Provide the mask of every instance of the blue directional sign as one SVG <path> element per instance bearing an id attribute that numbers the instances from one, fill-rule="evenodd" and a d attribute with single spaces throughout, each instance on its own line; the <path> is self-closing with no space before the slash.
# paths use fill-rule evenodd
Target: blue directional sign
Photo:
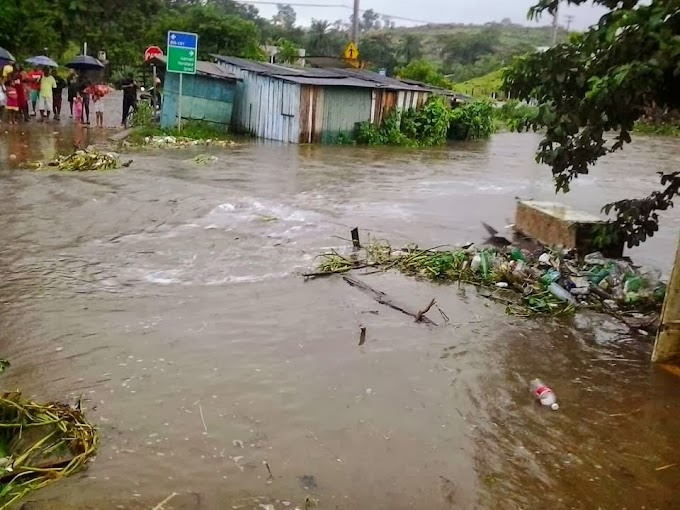
<path id="1" fill-rule="evenodd" d="M 198 35 L 194 33 L 190 33 L 175 31 L 168 31 L 167 62 L 167 71 L 172 72 L 186 74 L 196 74 L 196 69 L 198 42 Z"/>

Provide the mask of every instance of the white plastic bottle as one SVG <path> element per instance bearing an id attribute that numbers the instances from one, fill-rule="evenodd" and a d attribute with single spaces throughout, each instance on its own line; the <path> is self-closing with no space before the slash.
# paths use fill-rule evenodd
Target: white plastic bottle
<path id="1" fill-rule="evenodd" d="M 540 379 L 535 379 L 530 382 L 531 386 L 532 392 L 535 398 L 540 401 L 541 405 L 548 406 L 553 410 L 558 410 L 559 408 L 556 397 L 552 390 Z"/>

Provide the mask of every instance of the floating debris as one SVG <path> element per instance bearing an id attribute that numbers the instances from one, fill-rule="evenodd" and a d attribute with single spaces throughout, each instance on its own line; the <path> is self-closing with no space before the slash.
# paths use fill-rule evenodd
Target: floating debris
<path id="1" fill-rule="evenodd" d="M 59 171 L 77 172 L 81 172 L 107 170 L 119 168 L 121 165 L 118 154 L 107 152 L 101 152 L 95 149 L 81 149 L 67 155 L 60 156 L 51 161 L 45 162 L 34 162 L 26 164 L 30 168 L 39 169 L 47 167 L 56 167 Z M 121 166 L 127 167 L 133 162 L 131 160 Z"/>
<path id="2" fill-rule="evenodd" d="M 94 427 L 85 419 L 79 405 L 75 407 L 57 403 L 38 404 L 23 397 L 17 391 L 0 395 L 0 480 L 0 510 L 6 509 L 29 493 L 82 470 L 95 454 L 98 444 L 98 435 Z"/>
<path id="3" fill-rule="evenodd" d="M 660 281 L 660 273 L 642 268 L 636 268 L 627 261 L 604 258 L 600 253 L 590 254 L 579 260 L 574 253 L 556 249 L 545 249 L 532 253 L 515 246 L 478 249 L 474 246 L 441 251 L 441 247 L 421 249 L 416 246 L 395 250 L 387 242 L 372 242 L 352 251 L 347 257 L 334 250 L 318 256 L 317 272 L 305 274 L 306 278 L 345 273 L 362 268 L 374 268 L 378 270 L 396 269 L 407 275 L 435 281 L 467 283 L 479 287 L 481 295 L 505 304 L 508 314 L 527 317 L 540 314 L 561 315 L 574 313 L 577 308 L 591 308 L 611 313 L 634 329 L 644 329 L 652 326 L 658 316 L 665 295 L 666 285 Z"/>
<path id="4" fill-rule="evenodd" d="M 141 145 L 147 147 L 172 148 L 184 148 L 194 146 L 232 147 L 237 146 L 236 142 L 230 140 L 210 139 L 195 139 L 184 137 L 167 135 L 169 136 L 149 136 L 145 137 Z M 125 146 L 131 146 L 136 145 L 126 141 L 122 144 Z"/>
<path id="5" fill-rule="evenodd" d="M 207 165 L 211 164 L 219 160 L 220 159 L 216 156 L 209 155 L 205 154 L 201 154 L 192 159 L 192 161 L 198 164 L 202 164 Z"/>

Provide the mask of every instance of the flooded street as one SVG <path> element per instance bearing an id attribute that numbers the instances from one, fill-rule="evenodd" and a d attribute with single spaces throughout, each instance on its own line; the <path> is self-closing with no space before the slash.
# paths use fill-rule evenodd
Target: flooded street
<path id="1" fill-rule="evenodd" d="M 625 327 L 606 317 L 585 313 L 566 320 L 507 317 L 503 306 L 477 296 L 473 287 L 438 286 L 390 273 L 362 277 L 365 281 L 418 310 L 435 297 L 451 324 L 429 328 L 377 303 L 337 278 L 306 282 L 298 275 L 311 267 L 318 252 L 344 248 L 352 226 L 396 246 L 413 241 L 424 247 L 484 240 L 482 221 L 501 227 L 513 222 L 516 197 L 555 200 L 550 171 L 533 162 L 539 135 L 498 134 L 492 140 L 424 151 L 254 143 L 207 151 L 221 158 L 213 165 L 198 165 L 190 159 L 205 150 L 152 150 L 133 153 L 132 167 L 101 173 L 70 174 L 19 170 L 17 162 L 51 156 L 58 148 L 72 148 L 73 128 L 37 128 L 0 135 L 0 347 L 13 366 L 2 376 L 4 389 L 18 388 L 40 400 L 82 397 L 102 435 L 100 453 L 86 472 L 31 495 L 26 509 L 150 509 L 175 492 L 165 510 L 305 508 L 305 499 L 320 509 L 566 509 L 675 508 L 680 488 L 680 379 L 649 363 L 650 339 L 630 338 Z M 676 139 L 640 138 L 622 152 L 604 161 L 557 200 L 596 214 L 605 202 L 648 194 L 658 183 L 656 172 L 676 170 L 680 161 Z M 680 209 L 665 214 L 658 236 L 628 253 L 636 263 L 654 266 L 669 274 L 680 229 Z M 561 407 L 556 413 L 536 407 L 528 391 L 529 380 L 540 376 L 556 391 Z M 360 325 L 367 327 L 367 342 L 358 347 Z"/>

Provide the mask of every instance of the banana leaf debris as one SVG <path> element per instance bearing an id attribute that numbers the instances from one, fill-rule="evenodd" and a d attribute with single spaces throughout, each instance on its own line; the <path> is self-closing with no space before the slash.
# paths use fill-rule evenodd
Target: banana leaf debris
<path id="1" fill-rule="evenodd" d="M 456 282 L 475 285 L 481 295 L 505 304 L 507 314 L 525 317 L 540 315 L 569 315 L 581 309 L 591 309 L 611 314 L 635 330 L 651 331 L 658 326 L 658 317 L 665 296 L 666 286 L 659 271 L 636 266 L 625 260 L 609 259 L 596 252 L 579 258 L 575 252 L 541 247 L 537 250 L 523 249 L 515 245 L 478 248 L 472 244 L 451 249 L 436 248 L 422 249 L 414 245 L 395 250 L 387 241 L 373 241 L 358 248 L 355 240 L 346 255 L 334 250 L 318 256 L 316 271 L 303 275 L 306 279 L 338 274 L 368 268 L 380 271 L 396 270 L 406 275 L 444 283 Z"/>
<path id="2" fill-rule="evenodd" d="M 37 162 L 28 163 L 28 168 L 40 169 L 48 167 L 57 169 L 61 171 L 74 172 L 83 172 L 109 170 L 116 169 L 122 166 L 127 167 L 132 163 L 132 159 L 122 165 L 119 157 L 116 153 L 108 152 L 101 152 L 95 149 L 79 149 L 67 155 L 62 155 L 53 160 L 46 162 L 41 161 Z"/>
<path id="3" fill-rule="evenodd" d="M 6 509 L 31 492 L 46 486 L 55 481 L 83 470 L 96 453 L 99 439 L 97 431 L 85 418 L 79 405 L 75 407 L 57 403 L 40 404 L 30 401 L 17 392 L 0 394 L 0 510 Z"/>

